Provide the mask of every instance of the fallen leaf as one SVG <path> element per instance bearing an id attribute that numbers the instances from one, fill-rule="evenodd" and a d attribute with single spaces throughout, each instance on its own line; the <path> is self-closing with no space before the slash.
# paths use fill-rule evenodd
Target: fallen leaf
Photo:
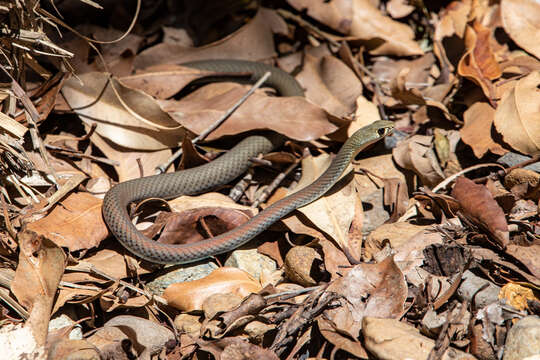
<path id="1" fill-rule="evenodd" d="M 419 330 L 412 326 L 395 319 L 382 319 L 374 317 L 365 317 L 363 321 L 362 333 L 365 340 L 365 346 L 370 352 L 379 358 L 428 359 L 431 351 L 436 345 L 434 340 L 420 334 Z M 441 359 L 448 360 L 452 359 L 469 360 L 473 360 L 477 358 L 463 352 L 450 347 L 443 354 Z"/>
<path id="2" fill-rule="evenodd" d="M 397 147 L 393 149 L 392 154 L 394 159 L 398 165 L 406 169 L 411 170 L 421 179 L 423 184 L 432 187 L 439 183 L 444 179 L 444 175 L 439 165 L 432 147 L 432 136 L 415 135 L 399 143 Z"/>
<path id="3" fill-rule="evenodd" d="M 235 135 L 242 132 L 257 129 L 271 129 L 294 139 L 305 141 L 313 140 L 336 130 L 336 126 L 330 122 L 324 110 L 301 97 L 271 97 L 256 92 L 250 96 L 242 106 L 236 110 L 231 117 L 208 136 L 207 141 L 227 135 Z M 173 100 L 163 100 L 159 101 L 163 109 L 187 128 L 198 134 L 205 130 L 218 120 L 231 106 L 247 92 L 247 87 L 234 83 L 215 83 L 206 86 L 183 98 L 179 101 Z"/>
<path id="4" fill-rule="evenodd" d="M 275 49 L 273 37 L 273 31 L 281 32 L 287 26 L 281 26 L 285 22 L 272 10 L 264 8 L 260 8 L 255 17 L 244 26 L 233 33 L 220 40 L 205 46 L 193 48 L 169 43 L 160 43 L 145 50 L 139 53 L 134 63 L 136 69 L 147 68 L 154 65 L 171 64 L 179 64 L 191 61 L 213 59 L 237 59 L 258 61 L 273 58 L 275 55 Z"/>
<path id="5" fill-rule="evenodd" d="M 509 241 L 508 225 L 503 211 L 494 199 L 489 191 L 485 186 L 478 184 L 464 177 L 458 177 L 452 191 L 452 196 L 459 201 L 464 216 L 474 223 L 487 231 L 494 239 L 499 246 L 504 248 L 508 245 Z"/>
<path id="6" fill-rule="evenodd" d="M 247 273 L 237 268 L 223 267 L 213 271 L 211 274 L 201 279 L 182 283 L 175 283 L 168 286 L 163 294 L 164 299 L 168 302 L 168 305 L 184 311 L 201 310 L 205 299 L 213 294 L 220 293 L 234 293 L 244 297 L 252 293 L 257 293 L 261 288 L 260 284 Z"/>
<path id="7" fill-rule="evenodd" d="M 92 138 L 92 143 L 111 160 L 117 161 L 119 165 L 114 167 L 118 176 L 118 182 L 121 182 L 155 174 L 156 168 L 157 167 L 167 162 L 172 155 L 171 149 L 167 149 L 152 151 L 136 151 L 124 148 L 108 141 L 104 138 L 96 134 Z M 167 172 L 173 172 L 174 168 L 172 166 L 167 169 Z"/>
<path id="8" fill-rule="evenodd" d="M 59 246 L 66 247 L 71 251 L 74 251 L 96 247 L 108 236 L 108 230 L 102 218 L 101 211 L 102 200 L 95 197 L 87 193 L 72 193 L 51 211 L 52 212 L 43 218 L 27 225 L 27 229 L 48 238 Z M 91 228 L 93 231 L 85 232 L 80 232 L 85 228 Z"/>
<path id="9" fill-rule="evenodd" d="M 333 322 L 341 332 L 353 338 L 357 338 L 361 329 L 362 319 L 367 316 L 396 318 L 401 316 L 407 295 L 407 285 L 402 273 L 393 261 L 391 256 L 376 264 L 359 264 L 350 269 L 343 277 L 332 282 L 327 290 L 341 295 L 344 299 L 338 308 L 325 310 L 326 317 Z"/>
<path id="10" fill-rule="evenodd" d="M 302 69 L 295 77 L 302 87 L 306 89 L 305 93 L 305 97 L 314 104 L 317 104 L 331 114 L 338 117 L 349 116 L 355 111 L 355 101 L 362 93 L 362 85 L 359 79 L 351 69 L 347 65 L 332 54 L 327 46 L 321 46 L 309 48 L 304 53 L 297 53 L 287 57 L 280 59 L 279 63 L 282 68 L 287 71 L 292 71 L 297 67 L 301 65 Z"/>
<path id="11" fill-rule="evenodd" d="M 540 278 L 540 265 L 538 261 L 540 257 L 540 245 L 536 244 L 529 246 L 522 246 L 511 244 L 507 247 L 506 251 L 508 254 L 517 259 L 529 270 L 529 272 L 538 278 Z"/>
<path id="12" fill-rule="evenodd" d="M 421 55 L 423 51 L 414 40 L 414 34 L 411 28 L 384 15 L 368 0 L 336 0 L 329 2 L 322 0 L 315 1 L 303 0 L 287 0 L 289 4 L 300 11 L 306 9 L 308 15 L 341 33 L 365 41 L 372 54 L 380 55 L 385 54 L 410 56 L 411 55 Z"/>
<path id="13" fill-rule="evenodd" d="M 96 72 L 82 75 L 78 78 L 72 77 L 66 81 L 61 91 L 69 105 L 80 117 L 83 122 L 88 125 L 97 124 L 96 133 L 118 145 L 136 150 L 159 150 L 178 146 L 188 133 L 184 128 L 173 120 L 167 113 L 162 110 L 154 99 L 143 92 L 125 87 L 116 79 L 105 74 Z"/>
<path id="14" fill-rule="evenodd" d="M 463 38 L 464 36 L 468 20 L 468 15 L 471 10 L 471 0 L 465 0 L 463 1 L 451 1 L 441 12 L 440 17 L 440 21 L 437 22 L 435 26 L 434 39 L 441 42 L 445 37 L 450 37 L 455 35 L 459 38 Z"/>
<path id="15" fill-rule="evenodd" d="M 24 307 L 29 310 L 30 315 L 26 322 L 26 326 L 30 328 L 38 346 L 45 346 L 51 312 L 57 289 L 65 267 L 66 256 L 58 246 L 48 239 L 30 231 L 20 233 L 18 238 L 21 250 L 15 275 L 10 285 L 10 289 Z"/>
<path id="16" fill-rule="evenodd" d="M 504 94 L 495 113 L 494 125 L 505 141 L 514 149 L 525 154 L 534 154 L 540 150 L 540 112 L 538 112 L 537 104 L 540 103 L 540 72 L 533 72 L 522 78 L 516 83 L 515 87 Z"/>
<path id="17" fill-rule="evenodd" d="M 407 0 L 391 0 L 386 4 L 386 9 L 390 15 L 394 18 L 402 18 L 407 16 L 413 12 L 415 8 L 415 7 L 409 4 L 411 3 Z"/>
<path id="18" fill-rule="evenodd" d="M 482 158 L 488 151 L 498 155 L 502 155 L 507 152 L 502 146 L 493 140 L 492 135 L 493 124 L 495 116 L 495 108 L 484 102 L 476 102 L 467 109 L 463 114 L 464 122 L 464 126 L 460 130 L 461 137 L 464 143 L 468 144 L 472 149 L 475 155 L 478 159 Z"/>
<path id="19" fill-rule="evenodd" d="M 537 42 L 540 35 L 540 4 L 533 0 L 502 0 L 500 4 L 500 12 L 504 29 L 515 42 L 524 49 L 538 58 L 540 58 L 540 44 Z"/>
<path id="20" fill-rule="evenodd" d="M 458 65 L 458 73 L 463 76 L 471 80 L 481 86 L 485 95 L 490 101 L 494 101 L 496 96 L 496 92 L 491 81 L 500 77 L 502 72 L 491 49 L 490 44 L 491 30 L 485 27 L 476 20 L 472 25 L 467 27 L 465 38 L 465 43 L 468 51 L 462 57 Z"/>

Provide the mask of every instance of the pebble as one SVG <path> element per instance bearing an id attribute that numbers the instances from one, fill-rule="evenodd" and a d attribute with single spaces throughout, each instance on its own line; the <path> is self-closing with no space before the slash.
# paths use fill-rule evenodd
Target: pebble
<path id="1" fill-rule="evenodd" d="M 509 331 L 506 340 L 503 360 L 523 360 L 531 357 L 540 355 L 540 317 L 534 315 L 532 316 L 527 316 L 518 321 Z"/>

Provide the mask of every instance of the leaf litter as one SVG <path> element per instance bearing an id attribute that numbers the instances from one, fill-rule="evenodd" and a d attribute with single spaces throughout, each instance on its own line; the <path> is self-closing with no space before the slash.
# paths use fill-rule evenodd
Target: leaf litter
<path id="1" fill-rule="evenodd" d="M 8 359 L 23 356 L 58 358 L 83 357 L 164 359 L 213 358 L 435 359 L 446 358 L 516 359 L 537 354 L 540 348 L 529 336 L 539 329 L 540 301 L 540 177 L 539 62 L 540 5 L 532 0 L 488 2 L 454 1 L 446 5 L 404 1 L 289 1 L 249 1 L 234 5 L 217 2 L 167 2 L 135 9 L 140 3 L 123 8 L 87 2 L 22 4 L 8 2 L 0 11 L 9 20 L 2 34 L 0 138 L 0 200 L 3 225 L 0 229 L 2 323 L 0 342 Z M 141 260 L 122 247 L 109 233 L 101 215 L 102 197 L 115 183 L 151 175 L 181 147 L 184 155 L 168 172 L 204 164 L 227 151 L 251 130 L 274 130 L 290 139 L 278 152 L 252 159 L 252 167 L 244 178 L 205 194 L 171 199 L 150 199 L 129 209 L 139 230 L 163 243 L 188 243 L 223 233 L 248 220 L 261 209 L 309 184 L 326 168 L 342 142 L 354 131 L 380 118 L 395 121 L 395 133 L 360 155 L 348 172 L 326 196 L 282 219 L 241 249 L 193 264 L 165 267 Z M 211 59 L 240 59 L 270 63 L 294 75 L 307 97 L 275 97 L 271 88 L 256 89 L 227 120 L 194 145 L 190 140 L 220 120 L 252 86 L 223 81 L 203 84 L 221 74 L 182 67 L 184 62 Z M 107 29 L 101 26 L 104 15 L 110 20 Z"/>

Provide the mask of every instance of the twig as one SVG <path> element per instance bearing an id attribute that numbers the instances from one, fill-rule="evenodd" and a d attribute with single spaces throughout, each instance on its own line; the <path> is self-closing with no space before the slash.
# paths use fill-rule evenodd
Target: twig
<path id="1" fill-rule="evenodd" d="M 137 287 L 131 284 L 120 279 L 115 278 L 102 271 L 98 269 L 92 264 L 85 262 L 79 262 L 79 264 L 72 266 L 67 267 L 66 270 L 79 271 L 85 273 L 94 274 L 115 282 L 151 299 L 155 300 L 159 303 L 165 305 L 167 304 L 166 300 L 159 296 L 152 294 Z"/>
<path id="2" fill-rule="evenodd" d="M 240 99 L 219 119 L 212 125 L 198 136 L 192 140 L 193 145 L 203 140 L 213 131 L 218 127 L 234 113 L 247 99 L 256 90 L 262 86 L 266 80 L 270 77 L 271 73 L 270 72 L 266 72 L 249 90 L 244 96 Z M 156 169 L 156 174 L 164 173 L 167 169 L 175 160 L 181 156 L 183 152 L 181 147 L 165 164 L 159 165 Z"/>
<path id="3" fill-rule="evenodd" d="M 250 184 L 253 178 L 253 168 L 251 167 L 243 178 L 239 181 L 234 186 L 230 191 L 228 196 L 235 202 L 239 202 L 240 198 Z"/>
<path id="4" fill-rule="evenodd" d="M 445 187 L 458 177 L 468 172 L 481 168 L 486 167 L 490 167 L 494 166 L 504 168 L 502 165 L 494 163 L 488 163 L 484 164 L 481 164 L 472 166 L 452 175 L 448 177 L 441 182 L 431 190 L 435 193 Z"/>
<path id="5" fill-rule="evenodd" d="M 118 166 L 121 164 L 117 161 L 91 155 L 85 154 L 75 150 L 63 148 L 47 144 L 45 144 L 45 148 L 49 149 L 50 151 L 58 153 L 65 156 L 72 157 L 84 158 L 92 160 L 98 162 L 113 166 Z"/>
<path id="6" fill-rule="evenodd" d="M 331 35 L 324 32 L 305 20 L 298 16 L 286 10 L 282 9 L 277 9 L 277 13 L 283 17 L 295 21 L 301 26 L 314 33 L 320 37 L 328 41 L 332 45 L 336 47 L 340 47 L 341 45 L 339 42 L 331 38 Z"/>
<path id="7" fill-rule="evenodd" d="M 279 185 L 283 181 L 300 163 L 303 158 L 304 157 L 297 158 L 295 162 L 290 165 L 287 169 L 279 174 L 262 192 L 259 196 L 253 203 L 250 207 L 256 208 L 262 203 L 266 201 L 269 196 Z"/>
<path id="8" fill-rule="evenodd" d="M 531 158 L 505 169 L 501 170 L 500 170 L 496 173 L 501 177 L 505 176 L 507 174 L 513 170 L 514 170 L 518 168 L 522 168 L 535 163 L 539 161 L 540 159 L 540 154 L 537 154 Z M 489 177 L 489 175 L 487 176 L 482 177 L 472 180 L 476 183 L 484 183 Z"/>

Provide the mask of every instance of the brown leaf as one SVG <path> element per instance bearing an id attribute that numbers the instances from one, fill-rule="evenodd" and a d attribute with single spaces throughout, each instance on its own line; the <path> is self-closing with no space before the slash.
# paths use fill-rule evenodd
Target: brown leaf
<path id="1" fill-rule="evenodd" d="M 242 106 L 238 108 L 230 118 L 207 137 L 208 141 L 226 135 L 235 135 L 241 132 L 257 129 L 271 129 L 295 139 L 305 141 L 313 140 L 336 130 L 336 126 L 330 122 L 324 110 L 301 97 L 272 97 L 256 92 L 250 96 Z M 163 100 L 159 101 L 163 109 L 189 129 L 198 134 L 205 130 L 218 119 L 239 99 L 247 92 L 247 87 L 234 83 L 215 83 L 206 86 L 185 97 L 179 101 L 171 100 Z"/>
<path id="2" fill-rule="evenodd" d="M 354 112 L 356 99 L 362 95 L 362 85 L 359 79 L 349 67 L 331 53 L 327 46 L 321 46 L 314 48 L 309 48 L 304 52 L 299 52 L 291 56 L 279 60 L 280 66 L 287 71 L 292 71 L 298 66 L 302 66 L 302 70 L 295 77 L 305 90 L 305 97 L 313 103 L 318 105 L 334 116 L 341 117 L 349 115 Z"/>
<path id="3" fill-rule="evenodd" d="M 446 37 L 451 37 L 455 35 L 459 38 L 463 38 L 464 36 L 468 20 L 468 15 L 471 10 L 471 0 L 465 0 L 463 1 L 453 1 L 446 6 L 446 8 L 441 11 L 440 19 L 435 25 L 434 40 L 441 41 Z"/>
<path id="4" fill-rule="evenodd" d="M 515 42 L 524 49 L 538 58 L 540 57 L 540 45 L 538 41 L 540 34 L 540 4 L 533 0 L 502 0 L 500 6 L 500 12 L 504 29 Z"/>
<path id="5" fill-rule="evenodd" d="M 343 335 L 337 330 L 332 322 L 328 320 L 321 316 L 317 317 L 317 323 L 319 330 L 326 340 L 333 344 L 337 348 L 346 351 L 352 354 L 358 358 L 368 358 L 368 355 L 366 351 L 361 342 L 355 339 L 353 340 L 348 337 Z"/>
<path id="6" fill-rule="evenodd" d="M 414 171 L 416 175 L 418 175 L 424 184 L 428 186 L 433 186 L 444 180 L 444 175 L 438 163 L 432 147 L 432 136 L 415 135 L 399 143 L 397 147 L 393 149 L 392 154 L 397 164 L 402 167 Z"/>
<path id="7" fill-rule="evenodd" d="M 533 72 L 518 81 L 514 88 L 506 92 L 503 96 L 495 113 L 495 118 L 494 123 L 497 130 L 503 137 L 504 141 L 514 149 L 525 154 L 534 154 L 540 150 L 540 113 L 537 106 L 540 102 L 540 72 Z"/>
<path id="8" fill-rule="evenodd" d="M 328 26 L 346 35 L 366 41 L 371 53 L 375 54 L 409 55 L 419 55 L 424 53 L 414 40 L 414 33 L 411 28 L 384 15 L 368 0 L 357 0 L 353 1 L 343 0 L 336 0 L 329 2 L 321 0 L 316 1 L 304 0 L 288 0 L 289 4 L 298 10 L 307 9 L 307 14 Z"/>
<path id="9" fill-rule="evenodd" d="M 507 247 L 506 252 L 512 256 L 520 261 L 528 269 L 530 273 L 540 279 L 540 264 L 538 260 L 540 257 L 540 245 L 536 244 L 529 246 L 521 246 L 512 244 Z"/>
<path id="10" fill-rule="evenodd" d="M 495 108 L 484 102 L 476 102 L 465 111 L 463 115 L 464 121 L 464 125 L 460 132 L 461 137 L 464 143 L 468 144 L 473 150 L 476 157 L 480 159 L 489 151 L 498 155 L 502 155 L 507 152 L 503 147 L 492 139 L 491 132 L 493 127 L 493 123 L 495 115 Z"/>
<path id="11" fill-rule="evenodd" d="M 49 322 L 53 303 L 60 280 L 64 271 L 66 258 L 65 254 L 58 246 L 48 239 L 31 231 L 27 231 L 20 234 L 18 239 L 20 246 L 19 262 L 11 285 L 11 290 L 22 305 L 29 309 L 30 316 L 26 323 L 31 329 L 38 346 L 44 346 L 47 335 Z"/>
<path id="12" fill-rule="evenodd" d="M 240 225 L 248 221 L 250 217 L 243 211 L 232 209 L 213 206 L 211 207 L 201 207 L 184 211 L 180 213 L 167 213 L 163 218 L 161 213 L 156 220 L 156 224 L 159 228 L 163 227 L 158 241 L 162 243 L 171 244 L 186 244 L 196 242 L 205 238 L 203 234 L 209 237 L 216 236 L 231 230 Z M 153 237 L 150 233 L 152 226 L 143 232 L 146 236 Z M 197 228 L 200 222 L 204 231 L 201 235 Z"/>
<path id="13" fill-rule="evenodd" d="M 495 100 L 496 96 L 496 92 L 491 81 L 500 77 L 502 73 L 491 49 L 490 44 L 491 30 L 482 26 L 479 22 L 475 21 L 472 27 L 468 26 L 466 31 L 465 40 L 467 51 L 461 59 L 458 65 L 458 73 L 463 76 L 473 81 L 481 87 L 486 97 L 491 101 Z"/>
<path id="14" fill-rule="evenodd" d="M 365 345 L 368 350 L 378 358 L 403 359 L 429 359 L 430 352 L 436 345 L 435 341 L 427 337 L 420 334 L 419 330 L 413 326 L 395 319 L 382 319 L 374 317 L 365 317 L 363 321 L 362 333 L 365 340 Z M 441 359 L 449 359 L 472 360 L 477 358 L 458 350 L 450 347 L 439 357 L 434 357 Z"/>
<path id="15" fill-rule="evenodd" d="M 222 39 L 202 47 L 196 47 L 196 48 L 167 43 L 160 43 L 141 52 L 137 57 L 134 64 L 136 69 L 141 69 L 156 65 L 167 64 L 179 64 L 191 61 L 213 59 L 238 59 L 258 61 L 273 58 L 275 55 L 273 35 L 274 29 L 281 30 L 284 22 L 282 18 L 276 15 L 275 11 L 264 8 L 260 8 L 255 17 L 244 26 L 233 33 Z"/>
<path id="16" fill-rule="evenodd" d="M 385 317 L 391 317 L 395 318 L 401 315 L 407 295 L 407 285 L 401 272 L 390 256 L 380 263 L 374 264 L 359 264 L 349 270 L 345 276 L 331 283 L 328 287 L 328 291 L 334 292 L 344 297 L 347 301 L 341 301 L 342 306 L 334 309 L 328 309 L 325 313 L 329 319 L 333 321 L 339 331 L 354 338 L 358 337 L 361 326 L 362 318 L 366 316 Z"/>
<path id="17" fill-rule="evenodd" d="M 68 103 L 88 126 L 96 124 L 96 133 L 118 145 L 132 149 L 145 150 L 159 150 L 177 146 L 188 133 L 185 129 L 160 108 L 155 99 L 140 91 L 125 87 L 116 78 L 109 78 L 108 74 L 95 72 L 82 75 L 78 78 L 72 77 L 65 82 L 62 93 Z"/>
<path id="18" fill-rule="evenodd" d="M 415 7 L 411 5 L 409 1 L 407 0 L 391 0 L 386 4 L 386 9 L 390 15 L 394 18 L 402 18 L 407 16 L 414 11 Z"/>
<path id="19" fill-rule="evenodd" d="M 108 234 L 108 231 L 101 214 L 101 210 L 102 200 L 95 197 L 87 193 L 72 193 L 58 205 L 57 205 L 49 215 L 35 222 L 28 224 L 27 229 L 47 237 L 59 246 L 66 247 L 71 251 L 94 248 L 99 245 L 101 241 L 105 239 Z M 81 229 L 92 229 L 92 231 L 85 231 L 81 232 Z"/>
<path id="20" fill-rule="evenodd" d="M 451 195 L 459 201 L 464 216 L 474 223 L 487 231 L 500 247 L 504 248 L 508 245 L 509 239 L 508 227 L 504 213 L 485 186 L 478 184 L 464 177 L 459 177 L 456 181 Z"/>
<path id="21" fill-rule="evenodd" d="M 118 182 L 121 182 L 155 174 L 156 167 L 163 164 L 171 157 L 172 153 L 171 149 L 166 149 L 154 151 L 134 151 L 115 144 L 96 134 L 92 138 L 92 143 L 104 153 L 108 159 L 118 162 L 118 166 L 114 166 L 118 177 Z M 175 168 L 169 167 L 166 172 L 173 172 Z"/>
<path id="22" fill-rule="evenodd" d="M 240 269 L 228 267 L 223 267 L 213 271 L 211 274 L 201 279 L 182 283 L 175 283 L 168 286 L 163 294 L 163 296 L 169 305 L 184 311 L 201 310 L 204 300 L 213 294 L 220 293 L 234 293 L 244 297 L 252 293 L 257 293 L 261 288 L 260 284 L 247 273 Z"/>

